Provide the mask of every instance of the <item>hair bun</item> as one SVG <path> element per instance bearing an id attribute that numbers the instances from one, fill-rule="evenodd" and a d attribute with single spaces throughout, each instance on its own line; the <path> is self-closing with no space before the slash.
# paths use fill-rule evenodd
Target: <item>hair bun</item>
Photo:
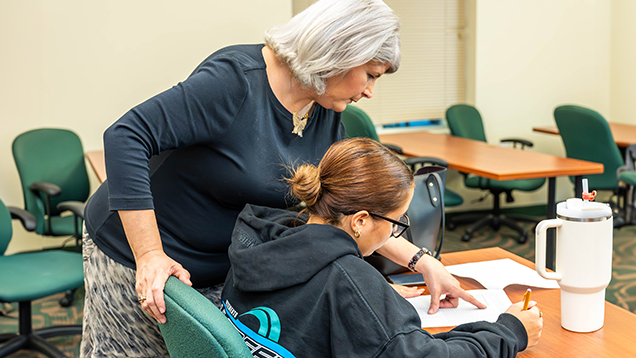
<path id="1" fill-rule="evenodd" d="M 294 170 L 292 176 L 287 180 L 290 187 L 292 196 L 304 202 L 309 206 L 314 205 L 318 199 L 321 191 L 321 182 L 318 168 L 315 165 L 305 164 Z"/>

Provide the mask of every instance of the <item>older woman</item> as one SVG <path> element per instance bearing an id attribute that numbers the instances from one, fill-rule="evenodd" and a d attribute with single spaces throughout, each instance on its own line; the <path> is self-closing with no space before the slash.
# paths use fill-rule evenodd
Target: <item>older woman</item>
<path id="1" fill-rule="evenodd" d="M 350 103 L 372 97 L 375 81 L 385 73 L 392 73 L 399 68 L 399 18 L 380 0 L 320 0 L 284 25 L 266 32 L 265 44 L 232 46 L 215 52 L 200 64 L 187 80 L 133 108 L 104 133 L 107 179 L 87 204 L 84 243 L 86 293 L 82 357 L 167 356 L 157 323 L 165 321 L 162 289 L 170 274 L 197 288 L 210 299 L 218 303 L 222 285 L 230 265 L 227 252 L 236 218 L 246 203 L 282 208 L 293 206 L 297 202 L 285 195 L 285 166 L 298 162 L 317 163 L 329 146 L 345 136 L 339 113 Z M 447 294 L 442 304 L 456 305 L 457 296 L 473 301 L 435 259 L 424 257 L 415 267 L 424 273 L 434 295 Z M 420 250 L 402 239 L 382 249 L 387 256 L 404 265 Z M 437 310 L 438 301 L 430 309 Z"/>

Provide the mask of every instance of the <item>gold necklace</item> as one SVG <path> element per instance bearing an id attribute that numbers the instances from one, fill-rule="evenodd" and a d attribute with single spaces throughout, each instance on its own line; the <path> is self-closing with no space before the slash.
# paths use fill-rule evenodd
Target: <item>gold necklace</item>
<path id="1" fill-rule="evenodd" d="M 295 110 L 295 105 L 294 101 L 293 90 L 292 75 L 290 70 L 290 87 L 292 103 L 292 118 L 294 127 L 292 131 L 293 134 L 297 134 L 299 137 L 303 137 L 303 131 L 306 127 L 309 113 L 309 107 L 313 104 L 313 100 L 308 104 L 300 110 L 302 111 L 306 109 L 304 115 L 299 115 Z"/>

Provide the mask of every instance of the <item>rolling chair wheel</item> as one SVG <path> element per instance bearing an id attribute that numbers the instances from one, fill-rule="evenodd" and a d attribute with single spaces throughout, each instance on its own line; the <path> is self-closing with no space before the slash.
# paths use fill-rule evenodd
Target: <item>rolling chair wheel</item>
<path id="1" fill-rule="evenodd" d="M 471 235 L 469 234 L 465 234 L 461 237 L 461 241 L 466 242 L 470 241 L 471 237 Z"/>
<path id="2" fill-rule="evenodd" d="M 69 290 L 65 292 L 65 296 L 59 300 L 59 302 L 60 306 L 65 307 L 69 307 L 72 305 L 74 297 L 74 290 Z"/>
<path id="3" fill-rule="evenodd" d="M 450 222 L 446 225 L 447 227 L 447 229 L 452 231 L 453 230 L 458 226 L 455 223 L 451 222 Z"/>
<path id="4" fill-rule="evenodd" d="M 528 235 L 529 234 L 525 233 L 523 234 L 519 237 L 517 241 L 519 242 L 517 243 L 523 244 L 527 242 L 528 240 Z"/>

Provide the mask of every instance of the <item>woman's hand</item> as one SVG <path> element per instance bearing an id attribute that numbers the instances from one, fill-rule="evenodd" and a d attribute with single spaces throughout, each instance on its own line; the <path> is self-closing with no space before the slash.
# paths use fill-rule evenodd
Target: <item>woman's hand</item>
<path id="1" fill-rule="evenodd" d="M 416 297 L 422 294 L 425 290 L 424 288 L 419 288 L 415 286 L 406 286 L 395 284 L 390 284 L 392 288 L 396 290 L 401 296 L 405 298 Z"/>
<path id="2" fill-rule="evenodd" d="M 440 261 L 428 255 L 424 255 L 418 261 L 416 265 L 417 271 L 422 273 L 431 296 L 431 304 L 427 314 L 433 314 L 437 312 L 439 308 L 454 308 L 458 306 L 460 298 L 472 304 L 481 309 L 486 308 L 486 306 L 460 287 L 458 280 L 449 273 Z M 445 298 L 440 300 L 441 295 L 445 295 Z"/>
<path id="3" fill-rule="evenodd" d="M 458 281 L 448 272 L 441 262 L 434 258 L 428 255 L 424 255 L 416 263 L 415 269 L 422 274 L 431 295 L 431 306 L 429 307 L 428 314 L 433 314 L 437 312 L 440 307 L 445 308 L 453 308 L 458 306 L 460 298 L 474 305 L 479 308 L 485 308 L 487 307 L 461 288 Z M 389 259 L 406 267 L 410 259 L 421 249 L 402 237 L 396 238 L 392 237 L 380 248 L 376 251 Z M 440 300 L 441 294 L 445 294 L 445 298 Z"/>
<path id="4" fill-rule="evenodd" d="M 165 316 L 164 285 L 170 275 L 175 276 L 185 283 L 191 286 L 190 275 L 181 265 L 169 257 L 162 250 L 148 251 L 142 256 L 137 258 L 136 284 L 135 288 L 142 308 L 159 322 L 164 324 L 166 320 Z"/>
<path id="5" fill-rule="evenodd" d="M 129 243 L 134 254 L 136 266 L 136 283 L 135 288 L 138 295 L 138 300 L 144 310 L 161 323 L 165 323 L 165 303 L 163 293 L 164 285 L 170 275 L 175 276 L 185 283 L 191 286 L 190 275 L 181 265 L 166 255 L 163 250 L 154 210 L 133 210 L 129 211 L 118 211 Z"/>
<path id="6" fill-rule="evenodd" d="M 528 310 L 523 311 L 523 302 L 516 303 L 510 306 L 506 312 L 515 316 L 520 320 L 526 330 L 528 338 L 528 343 L 527 348 L 534 346 L 538 343 L 543 327 L 543 314 L 537 306 L 535 301 L 530 301 Z"/>

